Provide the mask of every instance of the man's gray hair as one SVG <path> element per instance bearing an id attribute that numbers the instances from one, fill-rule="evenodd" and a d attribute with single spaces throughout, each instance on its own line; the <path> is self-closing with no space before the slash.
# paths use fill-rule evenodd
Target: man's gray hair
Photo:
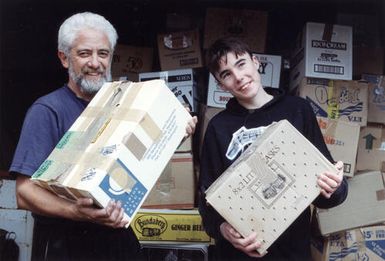
<path id="1" fill-rule="evenodd" d="M 91 29 L 98 30 L 105 33 L 107 35 L 110 45 L 111 50 L 113 51 L 115 47 L 118 37 L 117 33 L 115 29 L 111 23 L 102 16 L 94 13 L 88 12 L 84 12 L 75 14 L 65 20 L 60 27 L 58 34 L 58 50 L 64 52 L 68 56 L 78 32 L 84 29 Z"/>

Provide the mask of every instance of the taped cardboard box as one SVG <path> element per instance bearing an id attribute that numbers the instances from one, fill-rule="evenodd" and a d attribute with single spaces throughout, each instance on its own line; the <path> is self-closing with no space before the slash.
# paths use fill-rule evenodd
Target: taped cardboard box
<path id="1" fill-rule="evenodd" d="M 147 72 L 152 70 L 153 58 L 153 48 L 147 47 L 141 47 L 125 45 L 117 45 L 114 52 L 111 68 L 111 73 L 113 78 L 117 78 L 122 77 L 129 75 L 133 73 Z"/>
<path id="2" fill-rule="evenodd" d="M 169 244 L 170 242 L 175 244 L 196 243 L 204 243 L 211 244 L 213 241 L 206 233 L 203 227 L 201 217 L 197 209 L 187 210 L 166 210 L 168 209 L 160 210 L 161 209 L 156 210 L 140 209 L 133 219 L 132 226 L 135 233 L 139 241 L 142 243 Z"/>
<path id="3" fill-rule="evenodd" d="M 385 188 L 383 175 L 378 171 L 371 172 L 365 172 L 348 179 L 349 192 L 347 198 L 341 205 L 328 209 L 317 209 L 317 217 L 321 234 L 326 235 L 346 230 L 385 222 Z"/>
<path id="4" fill-rule="evenodd" d="M 168 33 L 164 34 L 158 34 L 158 48 L 160 64 L 161 70 L 172 70 L 188 68 L 197 68 L 203 66 L 202 61 L 202 57 L 200 45 L 199 35 L 199 31 L 197 29 L 195 30 Z"/>
<path id="5" fill-rule="evenodd" d="M 282 120 L 269 126 L 209 188 L 206 192 L 206 199 L 231 225 L 245 237 L 255 231 L 262 243 L 257 252 L 264 253 L 268 248 L 313 201 L 319 195 L 320 189 L 317 184 L 317 176 L 325 171 L 337 172 L 334 166 L 297 130 L 286 120 Z"/>
<path id="6" fill-rule="evenodd" d="M 380 260 L 385 260 L 385 226 L 382 225 L 378 226 L 364 227 L 351 230 L 348 230 L 337 233 L 325 238 L 320 238 L 316 241 L 312 240 L 312 256 L 314 261 L 332 261 L 336 260 L 341 261 L 366 260 L 371 260 L 375 261 Z"/>
<path id="7" fill-rule="evenodd" d="M 183 69 L 179 70 L 175 70 L 155 72 L 139 73 L 139 80 L 140 82 L 156 79 L 161 79 L 165 81 L 170 90 L 171 90 L 181 103 L 189 107 L 192 112 L 197 112 L 197 108 L 199 100 L 199 95 L 197 85 L 197 72 L 193 69 Z"/>
<path id="8" fill-rule="evenodd" d="M 290 90 L 296 89 L 303 77 L 310 77 L 345 80 L 352 80 L 352 57 L 353 51 L 352 37 L 352 26 L 335 25 L 319 23 L 307 22 L 298 37 L 296 46 L 291 61 L 290 84 Z"/>
<path id="9" fill-rule="evenodd" d="M 268 19 L 268 12 L 258 10 L 242 9 L 218 8 L 207 8 L 206 13 L 204 31 L 204 38 L 203 45 L 204 49 L 208 49 L 217 39 L 226 36 L 231 36 L 239 38 L 249 45 L 250 48 L 255 51 L 261 53 L 265 53 Z"/>
<path id="10" fill-rule="evenodd" d="M 377 125 L 371 124 L 371 125 L 364 127 L 360 129 L 360 134 L 358 146 L 357 159 L 356 170 L 359 171 L 369 171 L 367 170 L 381 171 L 385 172 L 385 129 L 384 125 L 378 124 Z"/>
<path id="11" fill-rule="evenodd" d="M 360 128 L 359 124 L 351 123 L 339 120 L 335 120 L 322 117 L 317 117 L 319 127 L 320 127 L 325 142 L 334 160 L 341 160 L 344 164 L 344 175 L 348 177 L 353 177 L 355 172 L 356 158 L 359 138 Z"/>
<path id="12" fill-rule="evenodd" d="M 190 209 L 194 208 L 195 190 L 195 178 L 193 164 L 193 157 L 191 153 L 175 153 L 150 192 L 143 204 L 141 208 L 155 208 L 160 209 L 164 208 L 173 209 Z"/>
<path id="13" fill-rule="evenodd" d="M 380 123 L 385 124 L 385 75 L 363 74 L 361 78 L 369 82 L 368 89 L 368 122 L 373 123 Z"/>
<path id="14" fill-rule="evenodd" d="M 365 81 L 353 81 L 335 80 L 315 78 L 304 78 L 301 83 L 297 94 L 309 101 L 312 107 L 314 112 L 317 116 L 326 117 L 332 119 L 336 119 L 353 123 L 357 123 L 361 126 L 367 126 L 368 110 L 368 83 Z"/>
<path id="15" fill-rule="evenodd" d="M 72 199 L 83 197 L 91 197 L 99 207 L 106 207 L 108 202 L 112 199 L 121 201 L 124 209 L 124 219 L 130 221 L 150 191 L 185 134 L 185 128 L 191 116 L 175 97 L 162 80 L 155 80 L 142 83 L 118 82 L 106 83 L 92 100 L 88 106 L 62 138 L 52 152 L 33 175 L 32 180 L 60 195 Z"/>
<path id="16" fill-rule="evenodd" d="M 254 56 L 256 56 L 260 63 L 260 66 L 258 71 L 261 77 L 261 82 L 263 87 L 267 87 L 280 88 L 280 78 L 281 72 L 282 56 L 262 54 L 253 53 Z M 213 75 L 210 72 L 209 76 L 208 89 L 207 101 L 207 105 L 212 107 L 225 108 L 227 101 L 233 96 L 227 91 L 223 90 L 217 83 Z"/>

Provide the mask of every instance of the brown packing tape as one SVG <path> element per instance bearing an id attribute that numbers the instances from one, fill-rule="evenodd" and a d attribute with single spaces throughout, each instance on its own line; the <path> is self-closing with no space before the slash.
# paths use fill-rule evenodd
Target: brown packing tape
<path id="1" fill-rule="evenodd" d="M 385 161 L 382 161 L 381 164 L 381 172 L 385 173 Z"/>
<path id="2" fill-rule="evenodd" d="M 380 201 L 385 200 L 385 189 L 380 190 L 376 191 L 377 202 L 378 201 Z"/>
<path id="3" fill-rule="evenodd" d="M 123 138 L 122 142 L 131 152 L 138 160 L 139 161 L 141 160 L 147 149 L 147 148 L 138 138 L 134 133 L 130 132 L 124 137 Z"/>
<path id="4" fill-rule="evenodd" d="M 331 42 L 331 40 L 333 32 L 333 24 L 325 24 L 324 30 L 323 33 L 322 40 L 329 42 Z"/>

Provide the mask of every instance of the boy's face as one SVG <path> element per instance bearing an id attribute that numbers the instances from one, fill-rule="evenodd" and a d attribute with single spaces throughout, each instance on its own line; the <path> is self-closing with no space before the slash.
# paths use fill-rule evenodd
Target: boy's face
<path id="1" fill-rule="evenodd" d="M 247 53 L 240 55 L 236 56 L 236 53 L 231 52 L 224 56 L 220 59 L 218 71 L 214 74 L 220 86 L 224 90 L 228 91 L 235 97 L 239 100 L 247 101 L 253 99 L 258 94 L 258 90 L 262 88 L 260 75 L 258 71 L 259 67 L 259 63 L 256 57 L 252 57 Z"/>

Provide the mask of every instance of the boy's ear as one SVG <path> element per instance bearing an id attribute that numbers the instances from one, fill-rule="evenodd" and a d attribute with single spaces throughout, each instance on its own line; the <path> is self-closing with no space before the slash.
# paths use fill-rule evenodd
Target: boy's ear
<path id="1" fill-rule="evenodd" d="M 63 67 L 66 68 L 70 67 L 69 66 L 69 63 L 67 55 L 63 54 L 65 53 L 61 51 L 57 51 L 59 52 L 57 53 L 59 58 L 61 62 Z"/>
<path id="2" fill-rule="evenodd" d="M 253 61 L 257 66 L 257 71 L 259 69 L 260 65 L 260 63 L 257 56 L 255 54 L 251 54 L 253 55 L 251 56 Z"/>

